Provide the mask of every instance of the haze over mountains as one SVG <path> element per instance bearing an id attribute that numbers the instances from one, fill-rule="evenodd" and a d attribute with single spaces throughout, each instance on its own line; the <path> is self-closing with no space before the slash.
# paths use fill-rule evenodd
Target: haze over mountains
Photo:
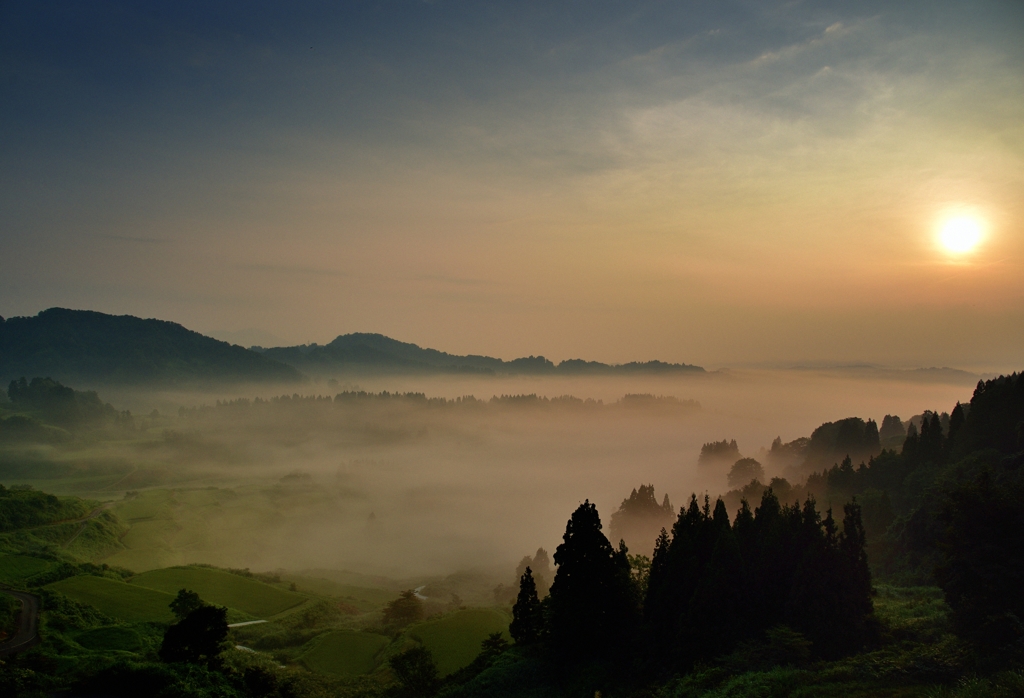
<path id="1" fill-rule="evenodd" d="M 360 333 L 341 335 L 329 344 L 271 348 L 255 347 L 248 349 L 211 338 L 169 321 L 112 315 L 91 311 L 51 308 L 31 317 L 0 318 L 0 377 L 4 382 L 23 376 L 48 376 L 61 381 L 98 381 L 106 383 L 175 383 L 301 382 L 307 374 L 344 373 L 430 373 L 584 375 L 654 373 L 704 373 L 703 367 L 652 361 L 612 365 L 578 359 L 562 361 L 557 365 L 541 356 L 530 356 L 509 361 L 487 356 L 458 356 L 373 334 Z"/>

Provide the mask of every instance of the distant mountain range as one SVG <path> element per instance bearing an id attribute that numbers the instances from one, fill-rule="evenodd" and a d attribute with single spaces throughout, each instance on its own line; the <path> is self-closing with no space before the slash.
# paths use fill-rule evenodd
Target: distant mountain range
<path id="1" fill-rule="evenodd" d="M 641 362 L 613 365 L 578 359 L 566 360 L 556 364 L 542 356 L 529 356 L 508 361 L 481 355 L 455 355 L 395 340 L 380 334 L 354 333 L 340 336 L 325 346 L 316 344 L 274 348 L 252 347 L 265 356 L 307 372 L 322 374 L 333 371 L 340 372 L 353 369 L 361 370 L 430 373 L 589 375 L 650 373 L 705 372 L 702 367 L 685 364 L 674 364 L 657 361 Z"/>
<path id="2" fill-rule="evenodd" d="M 443 373 L 580 375 L 704 373 L 703 367 L 652 361 L 612 365 L 577 359 L 554 363 L 539 355 L 510 360 L 475 355 L 459 356 L 391 339 L 380 334 L 344 334 L 328 344 L 270 348 L 255 347 L 248 349 L 210 338 L 172 322 L 53 307 L 32 317 L 0 318 L 0 379 L 5 383 L 21 377 L 49 377 L 65 383 L 85 382 L 114 384 L 143 383 L 198 385 L 231 382 L 301 382 L 305 373 Z"/>
<path id="3" fill-rule="evenodd" d="M 6 382 L 21 377 L 49 377 L 67 384 L 80 382 L 117 384 L 136 383 L 184 384 L 263 381 L 296 382 L 304 378 L 298 370 L 253 351 L 210 338 L 172 322 L 128 316 L 116 316 L 90 311 L 51 308 L 33 317 L 0 318 L 0 377 Z"/>

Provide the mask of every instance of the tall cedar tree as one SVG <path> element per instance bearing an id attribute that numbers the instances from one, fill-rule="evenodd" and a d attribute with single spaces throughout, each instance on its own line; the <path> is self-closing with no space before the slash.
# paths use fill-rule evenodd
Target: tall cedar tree
<path id="1" fill-rule="evenodd" d="M 558 658 L 567 663 L 595 660 L 613 661 L 625 659 L 635 632 L 638 616 L 626 548 L 623 543 L 616 551 L 601 531 L 602 525 L 596 507 L 587 500 L 573 514 L 567 525 L 562 544 L 558 546 L 554 555 L 557 571 L 549 595 L 549 618 L 548 629 L 552 651 Z"/>
<path id="2" fill-rule="evenodd" d="M 730 526 L 728 514 L 723 502 L 719 498 L 710 521 L 710 532 L 715 540 L 710 554 L 688 604 L 681 642 L 686 653 L 694 657 L 709 658 L 729 651 L 738 639 L 744 637 L 747 595 L 745 570 L 737 539 Z"/>
<path id="3" fill-rule="evenodd" d="M 537 590 L 530 566 L 526 568 L 520 580 L 520 587 L 517 600 L 513 608 L 513 619 L 509 628 L 510 633 L 517 644 L 524 645 L 535 643 L 540 639 L 543 629 L 542 605 L 538 597 Z"/>

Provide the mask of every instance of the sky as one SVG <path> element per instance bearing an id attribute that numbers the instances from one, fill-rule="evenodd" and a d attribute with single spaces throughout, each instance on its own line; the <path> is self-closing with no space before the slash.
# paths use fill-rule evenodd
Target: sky
<path id="1" fill-rule="evenodd" d="M 995 370 L 1024 369 L 1024 9 L 1022 2 L 437 2 L 0 3 L 0 316 L 29 315 L 54 306 L 154 317 L 245 344 L 324 343 L 346 332 L 375 332 L 455 353 L 625 361 L 659 359 L 709 366 L 869 363 Z M 938 242 L 945 224 L 966 219 L 980 241 L 967 253 L 953 254 Z"/>

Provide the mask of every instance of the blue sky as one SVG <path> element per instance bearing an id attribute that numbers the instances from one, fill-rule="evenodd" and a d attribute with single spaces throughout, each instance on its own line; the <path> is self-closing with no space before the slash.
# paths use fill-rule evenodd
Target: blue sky
<path id="1" fill-rule="evenodd" d="M 287 342 L 324 341 L 348 331 L 377 331 L 447 351 L 623 361 L 655 358 L 717 365 L 761 361 L 812 360 L 1013 368 L 1024 359 L 1024 206 L 1024 5 L 1017 2 L 941 3 L 554 3 L 98 3 L 0 4 L 0 315 L 32 314 L 53 305 L 166 318 L 207 333 L 257 329 Z M 972 254 L 954 258 L 934 246 L 936 228 L 951 215 L 970 215 L 984 227 L 984 241 Z"/>

